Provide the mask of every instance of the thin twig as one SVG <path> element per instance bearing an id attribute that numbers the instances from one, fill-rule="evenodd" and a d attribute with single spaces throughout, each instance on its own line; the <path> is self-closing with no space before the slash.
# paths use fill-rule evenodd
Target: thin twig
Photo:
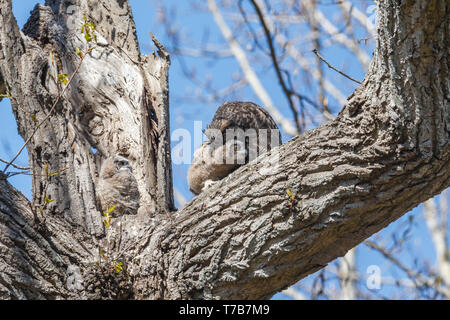
<path id="1" fill-rule="evenodd" d="M 367 44 L 368 40 L 375 38 L 375 36 L 369 36 L 369 37 L 358 39 L 358 42 L 360 42 L 364 41 L 365 44 Z"/>
<path id="2" fill-rule="evenodd" d="M 347 75 L 341 71 L 334 67 L 319 54 L 317 49 L 313 49 L 315 50 L 312 50 L 317 56 L 320 59 L 328 65 L 328 67 L 334 70 L 340 74 L 353 81 L 359 84 L 361 84 L 363 83 Z"/>
<path id="3" fill-rule="evenodd" d="M 123 48 L 119 46 L 118 48 L 128 57 L 130 61 L 134 63 L 134 64 L 139 66 L 140 64 L 140 63 L 131 58 L 128 54 Z M 115 50 L 114 46 L 113 49 L 114 50 Z"/>
<path id="4" fill-rule="evenodd" d="M 241 15 L 243 18 L 245 23 L 249 30 L 252 35 L 252 40 L 257 48 L 258 48 L 263 52 L 269 55 L 271 54 L 269 53 L 267 53 L 266 50 L 258 41 L 260 37 L 259 37 L 254 29 L 253 29 L 251 21 L 248 18 L 248 16 L 242 5 L 243 0 L 239 0 L 238 5 Z"/>
<path id="5" fill-rule="evenodd" d="M 297 129 L 292 125 L 291 121 L 284 117 L 281 113 L 275 106 L 271 98 L 248 61 L 246 54 L 237 41 L 232 32 L 227 25 L 214 0 L 208 0 L 208 7 L 213 15 L 214 19 L 222 34 L 228 43 L 232 52 L 239 64 L 249 84 L 257 96 L 261 101 L 263 105 L 280 125 L 285 133 L 292 136 L 297 135 Z"/>
<path id="6" fill-rule="evenodd" d="M 316 3 L 310 0 L 310 8 L 308 8 L 313 14 L 306 14 L 306 18 L 312 31 L 313 36 L 313 40 L 315 48 L 319 50 L 321 49 L 322 45 L 320 37 L 320 32 L 317 19 L 315 19 L 316 9 Z M 318 100 L 323 106 L 321 109 L 322 113 L 328 110 L 325 100 L 324 74 L 321 62 L 318 56 L 316 61 L 318 74 L 319 90 Z"/>
<path id="7" fill-rule="evenodd" d="M 14 172 L 9 172 L 5 175 L 9 178 L 17 175 L 29 175 L 31 171 L 29 170 L 24 170 L 26 171 Z"/>
<path id="8" fill-rule="evenodd" d="M 256 12 L 264 31 L 266 38 L 270 51 L 270 56 L 276 72 L 279 81 L 283 91 L 287 99 L 294 118 L 298 133 L 301 133 L 302 128 L 301 128 L 299 120 L 298 112 L 294 104 L 292 97 L 293 93 L 291 89 L 288 88 L 282 74 L 277 58 L 275 49 L 272 38 L 272 35 L 267 25 L 263 14 L 261 10 L 255 0 L 250 0 Z"/>
<path id="9" fill-rule="evenodd" d="M 352 52 L 353 52 L 365 70 L 370 62 L 370 58 L 367 53 L 357 46 L 356 42 L 352 39 L 348 37 L 345 33 L 341 33 L 335 25 L 330 21 L 327 18 L 319 9 L 312 12 L 313 18 L 316 21 L 321 25 L 323 31 L 324 31 L 330 35 L 333 42 L 336 42 L 341 44 L 348 48 Z M 306 6 L 310 6 L 307 4 L 312 2 L 306 2 Z"/>
<path id="10" fill-rule="evenodd" d="M 28 167 L 22 167 L 11 163 L 11 167 L 12 166 L 17 169 L 20 170 L 30 170 L 30 168 Z M 0 157 L 0 162 L 2 162 L 6 164 L 7 164 L 10 162 L 5 160 L 1 158 Z"/>
<path id="11" fill-rule="evenodd" d="M 293 45 L 292 41 L 290 41 L 280 32 L 276 32 L 276 28 L 274 25 L 273 19 L 276 19 L 276 16 L 274 17 L 268 14 L 263 1 L 258 0 L 257 2 L 260 8 L 264 15 L 266 24 L 269 30 L 272 34 L 275 42 L 279 44 L 286 52 L 298 65 L 302 69 L 309 74 L 317 81 L 321 80 L 320 79 L 319 71 L 311 69 L 311 64 L 309 60 L 305 59 L 298 49 Z M 344 105 L 347 100 L 340 90 L 336 88 L 334 84 L 325 78 L 323 81 L 325 90 L 333 97 L 337 100 L 339 104 Z M 331 118 L 329 113 L 325 111 L 325 115 L 327 119 Z M 300 108 L 302 103 L 302 100 L 300 100 Z M 299 16 L 302 11 L 298 11 Z M 291 89 L 294 88 L 291 84 Z M 293 91 L 295 95 L 295 90 L 293 90 Z M 288 71 L 286 74 L 289 75 Z M 322 108 L 317 109 L 321 110 Z"/>
<path id="12" fill-rule="evenodd" d="M 293 42 L 289 40 L 280 32 L 276 32 L 276 28 L 273 21 L 277 17 L 273 17 L 265 12 L 267 11 L 264 6 L 264 2 L 259 0 L 258 3 L 260 7 L 265 14 L 265 19 L 268 27 L 274 36 L 274 40 L 282 47 L 283 47 L 286 52 L 299 66 L 303 70 L 308 73 L 318 82 L 320 78 L 319 71 L 311 69 L 311 62 L 307 59 L 304 58 L 302 53 L 297 49 Z M 337 100 L 340 105 L 345 105 L 347 101 L 346 97 L 333 83 L 329 81 L 325 78 L 323 79 L 324 85 L 325 90 L 330 94 Z M 299 16 L 303 14 L 303 10 L 301 10 L 294 4 L 293 9 Z"/>
<path id="13" fill-rule="evenodd" d="M 90 52 L 92 48 L 89 48 L 86 52 L 85 54 L 81 55 L 81 59 L 77 67 L 74 72 L 71 76 L 66 85 L 60 93 L 57 98 L 52 107 L 47 115 L 40 123 L 36 125 L 35 129 L 11 161 L 7 163 L 6 167 L 5 168 L 2 172 L 5 174 L 8 168 L 9 168 L 22 152 L 34 136 L 41 126 L 44 123 L 49 119 L 56 107 L 59 102 L 77 73 L 79 70 L 86 55 Z"/>
<path id="14" fill-rule="evenodd" d="M 432 288 L 445 297 L 448 298 L 450 297 L 450 290 L 446 287 L 442 287 L 435 285 L 435 280 L 420 274 L 415 271 L 408 268 L 392 255 L 384 248 L 371 241 L 367 240 L 363 243 L 370 248 L 376 250 L 388 260 L 399 268 L 406 273 L 409 278 L 419 287 L 426 288 Z"/>

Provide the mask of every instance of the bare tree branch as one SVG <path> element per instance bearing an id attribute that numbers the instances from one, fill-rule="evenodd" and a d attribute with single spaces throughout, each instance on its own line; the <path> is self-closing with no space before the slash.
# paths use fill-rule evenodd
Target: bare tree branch
<path id="1" fill-rule="evenodd" d="M 2 162 L 6 164 L 9 164 L 15 168 L 21 170 L 28 170 L 31 168 L 27 167 L 22 167 L 14 164 L 9 161 L 7 161 L 3 159 L 0 158 L 0 162 Z"/>
<path id="2" fill-rule="evenodd" d="M 356 42 L 349 38 L 343 33 L 338 30 L 325 16 L 319 9 L 312 9 L 312 1 L 306 1 L 304 4 L 309 10 L 313 17 L 322 27 L 327 33 L 331 35 L 333 40 L 347 47 L 350 51 L 354 53 L 364 70 L 366 70 L 370 62 L 370 59 L 368 55 L 358 47 L 357 42 Z"/>
<path id="3" fill-rule="evenodd" d="M 25 52 L 25 49 L 20 31 L 15 18 L 12 12 L 12 0 L 0 0 L 0 47 L 2 52 L 2 56 L 0 56 L 0 88 L 2 88 L 0 93 L 4 93 L 8 89 L 12 96 L 20 95 L 20 91 L 14 91 L 16 90 L 20 90 L 20 85 L 17 75 L 21 67 L 21 60 L 22 56 Z"/>
<path id="4" fill-rule="evenodd" d="M 261 9 L 265 16 L 268 28 L 275 37 L 275 41 L 279 43 L 286 51 L 296 62 L 299 66 L 313 77 L 316 81 L 320 81 L 320 74 L 317 70 L 313 70 L 311 67 L 312 63 L 302 55 L 300 51 L 281 33 L 274 33 L 274 26 L 272 20 L 271 15 L 268 14 L 266 9 L 262 1 L 258 0 Z M 325 79 L 323 83 L 326 91 L 337 100 L 339 104 L 344 105 L 346 104 L 346 98 L 335 85 L 326 79 Z"/>
<path id="5" fill-rule="evenodd" d="M 367 15 L 362 12 L 356 7 L 353 5 L 351 1 L 339 1 L 338 4 L 345 10 L 349 12 L 350 12 L 351 16 L 357 20 L 360 24 L 362 26 L 366 28 L 367 30 L 367 23 L 368 19 Z"/>
<path id="6" fill-rule="evenodd" d="M 19 156 L 37 132 L 41 127 L 52 115 L 55 109 L 60 102 L 65 93 L 67 89 L 78 72 L 80 68 L 85 56 L 89 53 L 90 49 L 80 57 L 80 61 L 72 75 L 70 77 L 66 84 L 59 94 L 52 106 L 51 106 L 50 110 L 44 119 L 37 124 L 35 128 L 28 137 L 22 146 L 16 154 L 7 164 L 3 170 L 4 175 L 7 171 L 7 170 L 14 162 Z"/>
<path id="7" fill-rule="evenodd" d="M 281 292 L 287 295 L 296 300 L 306 300 L 306 297 L 298 291 L 291 287 Z"/>
<path id="8" fill-rule="evenodd" d="M 317 50 L 318 49 L 314 49 L 313 51 L 317 56 L 317 57 L 328 65 L 328 67 L 332 69 L 349 79 L 359 84 L 361 84 L 361 82 L 347 75 L 341 71 L 334 67 L 327 61 L 321 56 Z"/>
<path id="9" fill-rule="evenodd" d="M 445 297 L 448 298 L 450 297 L 450 290 L 444 286 L 437 285 L 434 279 L 431 279 L 424 276 L 407 267 L 391 254 L 387 250 L 371 241 L 365 241 L 366 245 L 382 254 L 384 257 L 395 265 L 408 275 L 412 281 L 416 284 L 416 286 L 428 288 L 433 288 Z"/>
<path id="10" fill-rule="evenodd" d="M 446 286 L 450 287 L 450 272 L 449 249 L 447 245 L 447 230 L 446 219 L 447 211 L 442 206 L 440 211 L 441 219 L 439 219 L 438 210 L 434 199 L 430 199 L 424 203 L 424 216 L 436 251 L 437 261 L 437 266 L 439 274 Z M 446 193 L 441 194 L 441 198 L 446 199 Z"/>
<path id="11" fill-rule="evenodd" d="M 273 42 L 271 33 L 268 28 L 266 24 L 264 16 L 259 7 L 257 3 L 253 0 L 250 0 L 256 12 L 264 31 L 265 36 L 270 50 L 270 56 L 278 78 L 278 80 L 286 97 L 288 101 L 289 106 L 292 112 L 293 116 L 297 129 L 298 134 L 302 133 L 303 128 L 301 128 L 299 121 L 299 116 L 296 107 L 292 98 L 293 94 L 291 89 L 288 88 L 282 74 Z"/>
<path id="12" fill-rule="evenodd" d="M 251 86 L 255 93 L 262 102 L 263 106 L 270 112 L 273 117 L 280 125 L 283 131 L 292 136 L 297 135 L 297 130 L 292 126 L 291 122 L 282 116 L 282 115 L 275 106 L 267 92 L 264 88 L 256 74 L 253 70 L 246 57 L 245 53 L 241 48 L 239 44 L 233 36 L 225 21 L 220 13 L 218 8 L 214 0 L 208 0 L 208 6 L 214 18 L 224 37 L 227 41 L 234 55 L 246 77 L 248 82 Z"/>
<path id="13" fill-rule="evenodd" d="M 341 285 L 341 293 L 340 298 L 344 300 L 352 300 L 356 299 L 356 295 L 355 280 L 357 279 L 355 261 L 355 257 L 356 249 L 354 248 L 349 250 L 345 256 L 341 260 L 339 264 L 339 268 L 338 272 L 339 278 Z"/>

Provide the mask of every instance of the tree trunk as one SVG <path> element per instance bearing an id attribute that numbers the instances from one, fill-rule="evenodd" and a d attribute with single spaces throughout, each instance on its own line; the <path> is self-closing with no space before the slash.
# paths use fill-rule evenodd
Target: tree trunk
<path id="1" fill-rule="evenodd" d="M 422 202 L 450 186 L 448 37 L 450 8 L 447 0 L 413 1 L 382 1 L 378 10 L 378 39 L 371 66 L 362 85 L 349 98 L 347 104 L 335 120 L 295 138 L 238 170 L 198 196 L 184 208 L 167 216 L 173 210 L 168 110 L 168 55 L 159 44 L 159 57 L 140 55 L 131 12 L 127 1 L 78 0 L 74 6 L 65 1 L 47 1 L 45 6 L 37 5 L 21 33 L 11 12 L 11 0 L 0 0 L 1 20 L 0 90 L 9 90 L 20 133 L 27 141 L 39 121 L 46 117 L 59 92 L 48 72 L 73 74 L 80 59 L 74 50 L 86 46 L 80 33 L 84 13 L 95 22 L 99 36 L 98 45 L 85 59 L 61 102 L 27 144 L 33 176 L 33 205 L 2 179 L 0 187 L 0 268 L 0 298 L 76 298 L 193 299 L 265 299 L 321 268 Z M 106 233 L 95 196 L 99 159 L 115 153 L 124 154 L 131 160 L 141 193 L 141 207 L 138 215 L 117 217 Z M 117 271 L 118 261 L 125 270 Z"/>

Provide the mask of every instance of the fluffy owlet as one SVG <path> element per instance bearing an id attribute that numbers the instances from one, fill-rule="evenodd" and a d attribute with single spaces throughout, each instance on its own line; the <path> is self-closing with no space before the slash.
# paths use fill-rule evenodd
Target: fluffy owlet
<path id="1" fill-rule="evenodd" d="M 281 136 L 277 125 L 268 112 L 259 106 L 251 102 L 226 102 L 218 108 L 211 123 L 204 132 L 209 139 L 194 153 L 193 162 L 188 171 L 188 182 L 190 190 L 195 194 L 199 194 L 204 188 L 225 177 L 242 165 L 251 161 L 261 154 L 281 144 Z"/>
<path id="2" fill-rule="evenodd" d="M 104 160 L 101 167 L 99 179 L 97 186 L 97 196 L 102 208 L 103 213 L 114 206 L 113 215 L 118 216 L 125 214 L 136 214 L 139 207 L 139 194 L 137 182 L 134 176 L 129 161 L 124 157 L 119 155 L 115 155 Z"/>

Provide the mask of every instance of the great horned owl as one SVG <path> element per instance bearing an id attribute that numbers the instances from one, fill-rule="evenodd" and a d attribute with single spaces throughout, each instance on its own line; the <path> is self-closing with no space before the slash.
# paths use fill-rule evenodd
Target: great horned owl
<path id="1" fill-rule="evenodd" d="M 238 167 L 251 161 L 261 154 L 281 144 L 281 136 L 277 125 L 268 112 L 261 107 L 251 102 L 226 102 L 218 108 L 211 123 L 204 132 L 209 139 L 194 153 L 193 162 L 188 171 L 188 182 L 190 190 L 195 194 L 199 194 L 202 190 L 217 181 L 222 179 L 238 168 Z"/>
<path id="2" fill-rule="evenodd" d="M 96 193 L 102 209 L 103 213 L 114 206 L 115 207 L 112 213 L 115 216 L 126 214 L 136 214 L 139 207 L 139 194 L 137 182 L 133 174 L 132 169 L 127 158 L 119 155 L 113 155 L 102 162 Z"/>

